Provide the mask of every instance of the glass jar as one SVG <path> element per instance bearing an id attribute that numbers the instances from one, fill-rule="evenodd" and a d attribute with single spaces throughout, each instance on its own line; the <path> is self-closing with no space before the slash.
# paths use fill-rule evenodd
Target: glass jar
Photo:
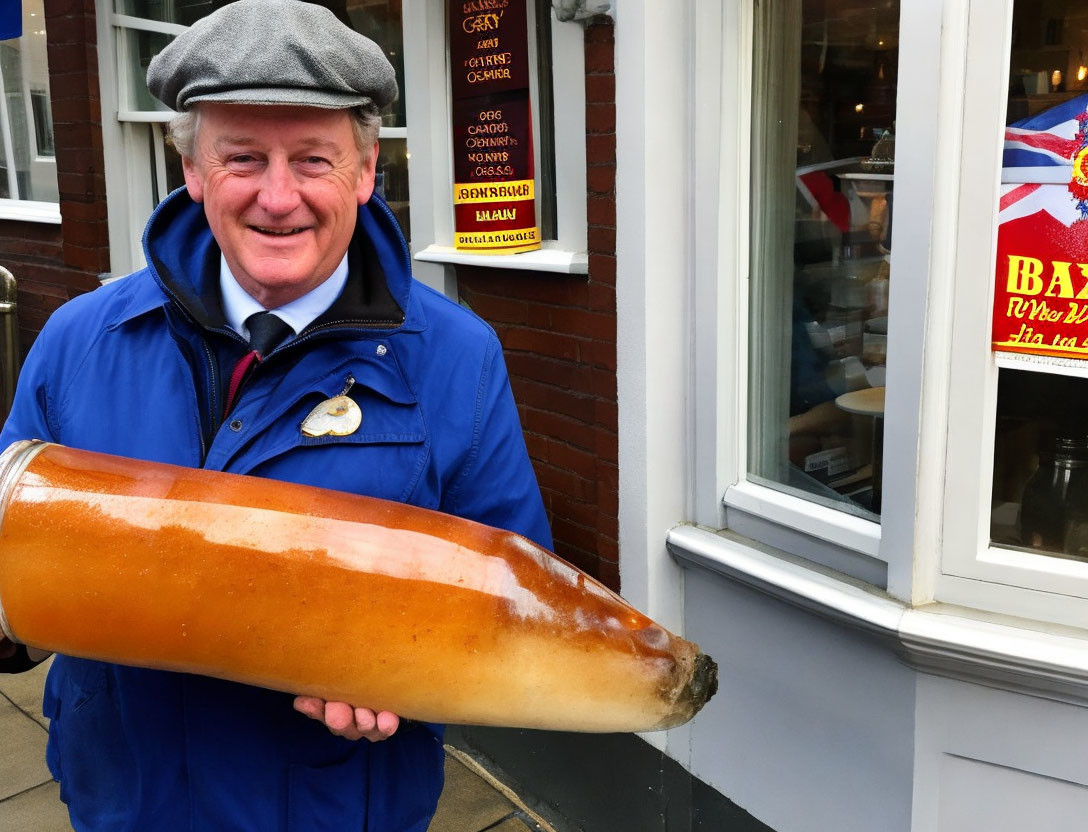
<path id="1" fill-rule="evenodd" d="M 1038 468 L 1025 485 L 1021 501 L 1019 529 L 1022 545 L 1054 553 L 1088 555 L 1088 435 L 1066 435 L 1057 436 L 1040 451 Z"/>

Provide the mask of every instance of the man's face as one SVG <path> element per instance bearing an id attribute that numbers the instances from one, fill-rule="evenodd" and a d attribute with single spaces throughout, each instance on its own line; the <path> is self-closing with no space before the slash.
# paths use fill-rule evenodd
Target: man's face
<path id="1" fill-rule="evenodd" d="M 356 144 L 348 111 L 292 106 L 226 104 L 202 103 L 194 159 L 182 158 L 186 187 L 194 202 L 203 203 L 209 226 L 239 284 L 266 308 L 275 308 L 304 295 L 327 279 L 346 253 L 355 227 L 358 206 L 368 201 L 374 188 L 377 146 L 365 157 Z"/>

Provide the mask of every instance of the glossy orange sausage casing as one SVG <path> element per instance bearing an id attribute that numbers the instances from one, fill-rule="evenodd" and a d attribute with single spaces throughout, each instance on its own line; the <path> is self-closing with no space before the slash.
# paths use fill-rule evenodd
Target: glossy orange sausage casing
<path id="1" fill-rule="evenodd" d="M 523 537 L 458 518 L 393 502 L 268 480 L 132 460 L 41 443 L 19 442 L 0 455 L 0 627 L 12 639 L 56 652 L 131 665 L 190 672 L 375 708 L 426 721 L 590 731 L 643 731 L 670 727 L 689 720 L 715 689 L 715 666 L 696 647 L 658 626 L 603 586 Z"/>

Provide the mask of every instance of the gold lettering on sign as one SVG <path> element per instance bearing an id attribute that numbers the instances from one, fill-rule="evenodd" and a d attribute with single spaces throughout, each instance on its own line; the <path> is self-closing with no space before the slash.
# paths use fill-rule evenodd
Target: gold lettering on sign
<path id="1" fill-rule="evenodd" d="M 1073 263 L 1061 261 L 1051 261 L 1049 265 L 1049 280 L 1044 280 L 1044 273 L 1046 266 L 1042 260 L 1026 256 L 1010 255 L 1006 287 L 1007 292 L 1011 294 L 1032 296 L 1043 294 L 1048 297 L 1084 300 L 1088 300 L 1088 264 L 1076 263 L 1079 276 L 1074 276 L 1071 270 Z M 1079 289 L 1074 283 L 1079 283 Z"/>

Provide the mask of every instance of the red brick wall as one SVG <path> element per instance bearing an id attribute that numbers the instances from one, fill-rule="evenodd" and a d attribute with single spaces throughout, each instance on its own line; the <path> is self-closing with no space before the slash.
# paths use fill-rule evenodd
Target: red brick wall
<path id="1" fill-rule="evenodd" d="M 45 0 L 45 10 L 50 86 L 62 224 L 58 226 L 15 221 L 0 221 L 0 262 L 12 271 L 18 283 L 20 332 L 23 349 L 27 349 L 51 312 L 71 297 L 99 286 L 98 274 L 109 271 L 109 259 L 94 7 L 93 0 Z"/>
<path id="2" fill-rule="evenodd" d="M 585 43 L 589 275 L 559 275 L 460 267 L 457 275 L 462 298 L 494 327 L 502 341 L 529 448 L 552 524 L 556 553 L 618 590 L 618 508 L 615 265 L 615 141 L 614 44 L 612 23 L 606 20 L 587 27 Z"/>

